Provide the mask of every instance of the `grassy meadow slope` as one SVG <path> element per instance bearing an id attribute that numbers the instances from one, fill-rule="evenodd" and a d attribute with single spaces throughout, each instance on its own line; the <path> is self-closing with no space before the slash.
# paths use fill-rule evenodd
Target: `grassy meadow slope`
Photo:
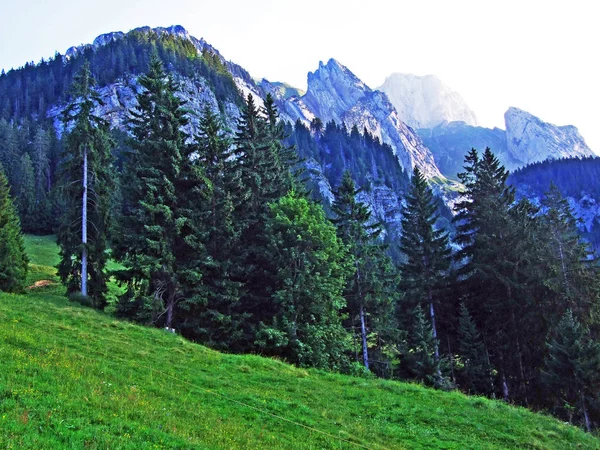
<path id="1" fill-rule="evenodd" d="M 524 448 L 539 449 L 600 448 L 600 440 L 575 428 L 551 418 L 482 398 L 467 397 L 459 393 L 443 393 L 412 384 L 344 376 L 313 370 L 299 369 L 279 361 L 250 355 L 244 356 L 221 354 L 161 330 L 137 326 L 69 302 L 63 297 L 53 267 L 58 260 L 52 237 L 27 237 L 27 247 L 32 264 L 29 285 L 38 285 L 23 295 L 0 294 L 0 448 L 29 449 L 61 448 L 86 449 L 249 449 L 258 448 L 281 449 L 407 449 Z"/>

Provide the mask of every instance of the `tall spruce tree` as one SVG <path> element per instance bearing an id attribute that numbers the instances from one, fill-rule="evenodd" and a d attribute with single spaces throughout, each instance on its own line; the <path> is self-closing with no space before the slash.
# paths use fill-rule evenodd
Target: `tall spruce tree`
<path id="1" fill-rule="evenodd" d="M 242 190 L 235 161 L 232 157 L 231 138 L 225 132 L 219 117 L 207 106 L 203 111 L 199 124 L 199 134 L 195 137 L 197 153 L 194 163 L 204 169 L 208 187 L 205 195 L 196 206 L 201 209 L 201 228 L 206 231 L 203 239 L 206 250 L 206 257 L 201 266 L 206 304 L 191 305 L 182 329 L 183 333 L 200 340 L 215 348 L 227 349 L 242 337 L 242 325 L 245 315 L 236 313 L 236 306 L 241 294 L 241 283 L 233 279 L 236 252 L 241 244 L 240 239 L 240 231 L 235 222 L 236 193 Z"/>
<path id="2" fill-rule="evenodd" d="M 427 318 L 422 306 L 418 304 L 411 313 L 412 324 L 408 334 L 408 345 L 412 350 L 406 353 L 405 360 L 401 362 L 409 372 L 411 376 L 432 386 L 440 387 L 444 387 L 444 380 L 441 375 L 440 359 L 435 354 L 437 344 L 433 334 L 431 323 Z"/>
<path id="3" fill-rule="evenodd" d="M 252 95 L 248 95 L 245 105 L 242 111 L 234 141 L 235 168 L 239 176 L 240 183 L 237 190 L 232 193 L 235 206 L 235 224 L 238 230 L 242 244 L 237 250 L 233 279 L 244 286 L 240 301 L 237 306 L 237 314 L 246 316 L 243 339 L 234 347 L 236 351 L 245 351 L 253 348 L 258 325 L 275 314 L 275 306 L 272 301 L 274 277 L 277 270 L 265 251 L 269 238 L 265 232 L 265 227 L 269 214 L 269 203 L 277 201 L 289 184 L 289 178 L 284 175 L 289 169 L 284 158 L 278 153 L 282 148 L 274 105 L 267 104 L 267 118 L 257 108 Z"/>
<path id="4" fill-rule="evenodd" d="M 465 304 L 460 303 L 458 336 L 460 357 L 462 363 L 462 367 L 459 371 L 460 383 L 465 391 L 472 394 L 484 394 L 488 395 L 493 393 L 493 377 L 486 350 L 481 336 Z"/>
<path id="5" fill-rule="evenodd" d="M 284 141 L 286 137 L 285 132 L 284 124 L 279 117 L 279 112 L 273 98 L 270 93 L 266 96 L 262 110 L 265 121 L 266 140 L 270 147 L 270 151 L 274 159 L 273 172 L 273 180 L 275 192 L 278 197 L 284 197 L 290 190 L 295 189 L 299 192 L 300 187 L 297 182 L 300 175 L 300 171 L 298 155 L 294 147 L 285 145 Z"/>
<path id="6" fill-rule="evenodd" d="M 439 293 L 444 289 L 447 273 L 450 267 L 450 256 L 449 239 L 446 232 L 436 228 L 436 223 L 439 217 L 433 194 L 420 170 L 415 166 L 413 173 L 411 189 L 406 198 L 406 206 L 403 210 L 402 229 L 402 234 L 400 242 L 400 250 L 406 257 L 406 261 L 400 265 L 401 277 L 401 288 L 405 294 L 403 299 L 402 306 L 404 310 L 411 311 L 418 305 L 429 311 L 429 318 L 432 328 L 435 347 L 435 357 L 439 359 L 438 335 L 435 312 L 443 295 Z"/>
<path id="7" fill-rule="evenodd" d="M 378 241 L 383 227 L 371 219 L 371 214 L 367 206 L 361 202 L 356 197 L 360 190 L 356 188 L 350 172 L 346 171 L 343 175 L 341 183 L 335 193 L 335 199 L 332 209 L 335 215 L 334 223 L 337 225 L 338 235 L 347 246 L 354 262 L 354 273 L 349 279 L 344 293 L 347 303 L 349 318 L 349 325 L 355 330 L 354 324 L 358 321 L 360 343 L 362 358 L 362 363 L 366 369 L 370 369 L 369 348 L 369 331 L 375 334 L 387 332 L 385 330 L 369 329 L 369 316 L 376 313 L 381 316 L 381 309 L 388 309 L 386 316 L 392 316 L 396 294 L 395 289 L 396 278 L 390 269 L 389 258 L 386 252 L 386 246 Z M 386 322 L 377 321 L 371 325 L 378 324 L 382 325 Z"/>
<path id="8" fill-rule="evenodd" d="M 199 270 L 200 262 L 205 256 L 203 245 L 203 231 L 199 229 L 199 211 L 195 204 L 203 196 L 204 176 L 200 167 L 192 162 L 193 147 L 186 144 L 187 135 L 182 128 L 188 123 L 182 101 L 175 94 L 178 88 L 172 76 L 166 74 L 158 57 L 153 54 L 147 73 L 138 78 L 143 91 L 137 95 L 138 107 L 131 111 L 130 127 L 133 137 L 131 143 L 132 149 L 125 166 L 123 193 L 124 205 L 115 246 L 115 254 L 125 267 L 117 276 L 128 286 L 118 305 L 118 314 L 141 320 L 164 324 L 168 328 L 176 327 L 178 307 L 182 301 L 197 303 L 203 301 L 200 297 L 201 275 Z"/>
<path id="9" fill-rule="evenodd" d="M 25 252 L 23 237 L 21 231 L 20 222 L 12 199 L 9 192 L 8 181 L 3 171 L 0 166 L 0 291 L 11 292 L 15 292 L 23 289 L 26 279 L 28 271 L 28 259 Z"/>
<path id="10" fill-rule="evenodd" d="M 95 81 L 90 70 L 89 64 L 85 63 L 74 79 L 72 87 L 73 100 L 65 109 L 63 118 L 66 131 L 60 176 L 61 194 L 63 211 L 57 236 L 61 258 L 58 274 L 70 293 L 79 292 L 83 295 L 91 297 L 94 307 L 101 309 L 106 305 L 107 279 L 105 272 L 108 228 L 110 223 L 110 202 L 112 189 L 111 158 L 112 142 L 108 134 L 108 122 L 94 114 L 94 109 L 102 103 L 95 89 Z"/>
<path id="11" fill-rule="evenodd" d="M 507 400 L 511 398 L 527 404 L 529 391 L 534 385 L 529 382 L 536 376 L 540 363 L 540 349 L 543 344 L 538 338 L 543 319 L 537 310 L 531 287 L 540 282 L 537 267 L 539 260 L 538 247 L 536 239 L 538 229 L 536 217 L 538 210 L 525 200 L 516 203 L 514 189 L 506 184 L 508 173 L 488 147 L 480 158 L 475 148 L 465 158 L 465 172 L 458 175 L 465 186 L 464 199 L 457 203 L 455 221 L 457 232 L 456 242 L 462 247 L 457 254 L 457 260 L 461 265 L 458 273 L 465 300 L 479 328 L 485 337 L 493 365 L 500 372 L 502 395 Z"/>
<path id="12" fill-rule="evenodd" d="M 542 374 L 542 380 L 547 390 L 547 394 L 553 399 L 555 411 L 564 416 L 571 422 L 573 421 L 573 411 L 577 412 L 587 430 L 591 431 L 592 423 L 590 418 L 589 407 L 600 390 L 600 345 L 590 339 L 588 330 L 580 324 L 569 308 L 565 313 L 554 332 L 549 335 L 547 345 L 547 354 Z"/>

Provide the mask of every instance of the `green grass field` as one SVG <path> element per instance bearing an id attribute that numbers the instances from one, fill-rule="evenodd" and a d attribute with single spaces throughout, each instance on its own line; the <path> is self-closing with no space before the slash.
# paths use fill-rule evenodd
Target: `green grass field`
<path id="1" fill-rule="evenodd" d="M 518 448 L 539 449 L 600 448 L 600 439 L 551 418 L 490 400 L 431 390 L 417 385 L 373 379 L 354 378 L 320 371 L 299 369 L 279 361 L 255 356 L 236 356 L 216 352 L 161 330 L 146 328 L 124 322 L 67 301 L 52 269 L 58 258 L 52 237 L 27 237 L 27 246 L 32 265 L 29 283 L 50 280 L 22 295 L 0 294 L 0 448 L 29 449 L 63 448 L 80 449 L 358 449 L 362 448 L 381 449 L 477 449 Z"/>

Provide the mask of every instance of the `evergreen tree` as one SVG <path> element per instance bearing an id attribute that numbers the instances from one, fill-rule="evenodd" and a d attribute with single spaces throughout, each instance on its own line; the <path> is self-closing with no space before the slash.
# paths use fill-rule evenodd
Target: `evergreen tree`
<path id="1" fill-rule="evenodd" d="M 26 255 L 18 216 L 9 192 L 8 182 L 4 173 L 0 168 L 0 291 L 13 292 L 22 290 L 25 283 L 28 271 L 28 259 Z"/>
<path id="2" fill-rule="evenodd" d="M 202 209 L 201 228 L 206 232 L 204 241 L 207 257 L 203 262 L 201 268 L 206 304 L 191 308 L 183 324 L 182 333 L 201 340 L 213 347 L 227 349 L 242 337 L 242 325 L 245 315 L 236 313 L 236 305 L 241 294 L 241 283 L 231 279 L 234 269 L 236 250 L 242 245 L 234 217 L 235 203 L 234 193 L 240 192 L 241 188 L 235 161 L 232 157 L 231 139 L 223 130 L 223 126 L 219 118 L 210 108 L 206 106 L 200 119 L 198 136 L 196 138 L 197 158 L 193 162 L 203 168 L 209 188 L 197 208 Z"/>
<path id="3" fill-rule="evenodd" d="M 485 347 L 480 334 L 465 304 L 461 302 L 460 306 L 458 335 L 459 341 L 459 348 L 462 365 L 460 372 L 460 380 L 463 387 L 468 393 L 477 394 L 489 394 L 493 393 L 493 381 L 492 374 Z"/>
<path id="4" fill-rule="evenodd" d="M 43 128 L 39 127 L 35 133 L 32 144 L 32 162 L 34 170 L 35 185 L 36 225 L 32 228 L 36 231 L 43 231 L 49 228 L 51 219 L 50 216 L 48 194 L 50 190 L 50 155 L 51 143 L 47 133 Z"/>
<path id="5" fill-rule="evenodd" d="M 449 239 L 447 233 L 436 228 L 436 223 L 439 217 L 433 194 L 420 170 L 416 166 L 413 173 L 411 189 L 406 198 L 406 206 L 403 211 L 401 244 L 399 249 L 406 257 L 406 261 L 400 265 L 400 269 L 402 277 L 401 287 L 405 294 L 403 304 L 405 310 L 412 310 L 417 304 L 428 309 L 435 343 L 435 355 L 439 360 L 439 349 L 437 345 L 438 335 L 435 312 L 440 301 L 440 291 L 444 288 L 446 273 L 450 266 L 450 258 Z"/>
<path id="6" fill-rule="evenodd" d="M 272 301 L 274 276 L 277 271 L 265 250 L 268 245 L 269 238 L 265 232 L 265 227 L 269 213 L 269 203 L 279 200 L 286 184 L 282 183 L 285 162 L 277 153 L 282 144 L 277 142 L 279 135 L 276 124 L 271 123 L 277 118 L 273 108 L 269 106 L 270 117 L 265 117 L 259 113 L 252 96 L 249 94 L 238 123 L 238 128 L 234 140 L 234 154 L 240 183 L 232 194 L 235 206 L 235 223 L 242 243 L 237 252 L 233 280 L 243 284 L 243 293 L 236 309 L 238 315 L 247 315 L 243 337 L 235 347 L 235 351 L 246 351 L 253 348 L 258 325 L 275 314 L 275 306 Z"/>
<path id="7" fill-rule="evenodd" d="M 600 345 L 590 339 L 588 331 L 578 321 L 573 315 L 572 310 L 567 310 L 558 325 L 556 331 L 549 336 L 547 344 L 547 355 L 545 361 L 545 366 L 542 372 L 542 379 L 549 395 L 554 401 L 555 408 L 562 415 L 567 417 L 569 422 L 573 422 L 573 411 L 577 411 L 587 430 L 591 430 L 592 423 L 590 418 L 589 407 L 594 397 L 598 394 L 600 387 Z"/>
<path id="8" fill-rule="evenodd" d="M 61 196 L 63 204 L 63 212 L 57 237 L 60 248 L 61 261 L 59 265 L 59 275 L 69 294 L 77 292 L 90 297 L 94 306 L 101 309 L 106 305 L 107 277 L 104 270 L 107 260 L 107 238 L 110 221 L 109 213 L 112 187 L 111 158 L 112 142 L 109 137 L 107 121 L 94 115 L 93 109 L 102 102 L 94 88 L 95 82 L 88 64 L 84 64 L 80 72 L 76 75 L 72 87 L 73 101 L 65 108 L 63 120 L 67 131 L 64 139 L 65 145 L 61 170 Z"/>
<path id="9" fill-rule="evenodd" d="M 16 200 L 17 207 L 23 228 L 27 231 L 31 231 L 35 229 L 35 225 L 37 220 L 36 213 L 35 180 L 34 168 L 30 157 L 28 153 L 24 153 L 21 157 L 18 166 L 15 171 L 18 175 L 13 186 L 13 190 Z"/>
<path id="10" fill-rule="evenodd" d="M 262 111 L 265 121 L 267 143 L 270 147 L 270 151 L 274 160 L 273 177 L 274 189 L 277 197 L 284 197 L 292 188 L 299 189 L 297 182 L 299 175 L 299 162 L 297 153 L 294 146 L 286 146 L 284 142 L 286 138 L 284 124 L 279 118 L 279 113 L 274 100 L 269 92 L 266 97 Z"/>
<path id="11" fill-rule="evenodd" d="M 440 359 L 436 357 L 435 350 L 437 345 L 436 340 L 433 335 L 433 330 L 420 304 L 412 311 L 412 326 L 408 335 L 408 345 L 410 349 L 405 355 L 406 361 L 402 362 L 408 369 L 412 377 L 422 381 L 432 386 L 443 387 L 443 380 L 441 376 L 441 370 Z"/>
<path id="12" fill-rule="evenodd" d="M 203 197 L 204 175 L 200 167 L 192 163 L 193 147 L 186 144 L 187 134 L 181 129 L 188 123 L 182 102 L 175 94 L 178 87 L 171 75 L 167 76 L 159 59 L 154 55 L 151 59 L 148 74 L 138 77 L 143 90 L 137 97 L 138 107 L 131 111 L 130 128 L 134 138 L 131 142 L 132 150 L 125 165 L 123 190 L 124 204 L 115 246 L 115 254 L 125 267 L 117 276 L 127 285 L 127 291 L 121 298 L 117 308 L 118 314 L 136 319 L 162 323 L 169 328 L 176 326 L 178 306 L 185 299 L 186 303 L 202 303 L 200 263 L 205 257 L 203 245 L 204 231 L 199 228 L 200 218 L 196 203 Z"/>
<path id="13" fill-rule="evenodd" d="M 342 310 L 346 304 L 342 294 L 347 277 L 351 272 L 352 264 L 341 241 L 337 236 L 335 228 L 327 219 L 321 206 L 292 192 L 271 205 L 271 215 L 266 227 L 270 238 L 268 249 L 274 266 L 278 268 L 273 289 L 273 299 L 277 313 L 267 321 L 261 322 L 257 336 L 257 344 L 265 352 L 282 356 L 299 365 L 339 369 L 344 365 L 344 352 L 349 341 L 342 325 Z"/>
<path id="14" fill-rule="evenodd" d="M 511 397 L 528 404 L 528 394 L 541 362 L 540 356 L 543 343 L 539 338 L 544 320 L 537 309 L 532 288 L 540 283 L 538 229 L 536 217 L 538 210 L 525 200 L 516 203 L 514 189 L 505 184 L 508 174 L 488 147 L 481 158 L 474 148 L 466 157 L 465 172 L 458 175 L 465 186 L 464 199 L 457 203 L 455 221 L 457 232 L 456 241 L 462 248 L 457 254 L 457 260 L 461 265 L 458 272 L 464 296 L 478 326 L 485 337 L 493 366 L 499 370 L 503 397 L 507 400 Z"/>
<path id="15" fill-rule="evenodd" d="M 544 264 L 543 269 L 545 273 L 544 282 L 547 291 L 542 293 L 546 303 L 545 310 L 549 317 L 554 317 L 553 323 L 557 323 L 567 307 L 581 316 L 589 312 L 590 307 L 598 292 L 598 268 L 590 258 L 591 252 L 587 244 L 582 241 L 577 228 L 577 221 L 569 204 L 563 197 L 555 184 L 552 182 L 542 201 L 542 205 L 545 211 L 540 217 L 543 237 L 547 242 L 544 246 L 545 253 L 543 257 Z"/>
<path id="16" fill-rule="evenodd" d="M 397 281 L 393 273 L 389 270 L 390 266 L 389 258 L 386 253 L 385 245 L 379 243 L 379 237 L 382 231 L 382 226 L 371 219 L 371 214 L 366 205 L 357 200 L 356 196 L 361 191 L 356 188 L 350 172 L 346 171 L 343 176 L 342 181 L 335 193 L 335 200 L 332 208 L 335 215 L 334 223 L 337 225 L 338 235 L 347 246 L 354 262 L 354 271 L 353 276 L 349 278 L 344 295 L 346 299 L 349 316 L 349 324 L 354 329 L 355 320 L 358 320 L 360 344 L 362 356 L 362 362 L 366 369 L 370 369 L 369 354 L 369 315 L 377 313 L 381 318 L 381 309 L 388 309 L 388 315 L 392 317 L 396 294 L 394 285 Z M 372 329 L 373 334 L 384 333 L 387 331 Z"/>

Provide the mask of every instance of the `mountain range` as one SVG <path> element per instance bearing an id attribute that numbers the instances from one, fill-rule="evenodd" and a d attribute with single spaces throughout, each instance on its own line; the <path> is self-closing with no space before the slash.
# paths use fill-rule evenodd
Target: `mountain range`
<path id="1" fill-rule="evenodd" d="M 450 205 L 456 196 L 456 175 L 462 168 L 464 154 L 472 147 L 482 150 L 489 145 L 508 169 L 516 169 L 531 163 L 556 158 L 593 156 L 594 155 L 574 126 L 554 126 L 518 108 L 511 108 L 505 113 L 506 130 L 479 127 L 477 119 L 462 97 L 433 76 L 420 77 L 407 74 L 391 74 L 379 89 L 373 89 L 335 59 L 319 63 L 317 69 L 308 73 L 306 93 L 281 81 L 256 80 L 242 67 L 224 58 L 217 49 L 204 40 L 193 37 L 180 25 L 163 28 L 140 27 L 127 33 L 115 32 L 100 35 L 92 43 L 69 48 L 62 57 L 62 65 L 81 56 L 88 58 L 101 51 L 112 52 L 116 45 L 134 36 L 138 42 L 146 42 L 149 35 L 184 42 L 185 57 L 211 59 L 214 68 L 204 72 L 186 62 L 179 64 L 170 63 L 167 67 L 175 75 L 180 86 L 180 95 L 187 103 L 186 107 L 190 113 L 190 131 L 195 132 L 201 111 L 207 105 L 219 112 L 227 127 L 234 129 L 243 103 L 242 98 L 252 93 L 259 106 L 269 92 L 274 98 L 282 119 L 291 124 L 299 123 L 308 128 L 316 117 L 324 124 L 333 122 L 369 135 L 390 147 L 400 171 L 408 175 L 416 165 Z M 99 91 L 104 104 L 95 112 L 107 119 L 116 129 L 123 129 L 129 110 L 135 107 L 139 71 L 133 70 L 136 53 L 130 49 L 128 56 L 110 55 L 113 61 L 109 77 L 99 83 Z M 363 158 L 372 166 L 369 171 L 370 188 L 361 194 L 376 214 L 377 219 L 399 224 L 403 194 L 389 182 L 382 182 L 375 158 Z M 323 199 L 331 200 L 334 180 L 326 175 L 328 162 L 320 157 L 307 161 L 309 172 Z M 53 120 L 59 135 L 62 130 L 61 114 L 65 104 L 64 91 L 60 91 L 38 112 Z M 30 94 L 27 90 L 14 98 L 6 95 L 5 110 L 18 110 L 19 98 Z M 0 94 L 15 94 L 7 88 L 3 93 L 2 77 L 10 78 L 11 72 L 0 77 Z M 13 90 L 24 86 L 18 80 L 11 86 Z M 20 70 L 36 70 L 30 66 Z M 327 148 L 326 153 L 339 151 Z M 230 93 L 236 87 L 239 93 Z"/>

